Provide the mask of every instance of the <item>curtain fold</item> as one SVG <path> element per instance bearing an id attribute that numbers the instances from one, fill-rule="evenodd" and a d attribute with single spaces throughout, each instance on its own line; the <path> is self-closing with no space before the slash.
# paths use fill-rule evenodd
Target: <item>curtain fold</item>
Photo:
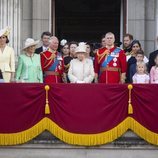
<path id="1" fill-rule="evenodd" d="M 129 129 L 131 130 L 147 141 L 158 146 L 158 106 L 157 102 L 158 90 L 158 85 L 133 85 L 133 88 L 131 92 L 131 102 L 134 113 L 128 114 L 129 92 L 128 85 L 124 84 L 111 84 L 107 85 L 103 84 L 50 84 L 48 94 L 48 103 L 50 113 L 45 113 L 46 99 L 46 93 L 45 84 L 40 84 L 4 83 L 0 85 L 0 145 L 13 145 L 25 143 L 38 135 L 45 130 L 49 131 L 61 140 L 69 144 L 90 146 L 103 144 L 111 142 L 118 138 Z"/>

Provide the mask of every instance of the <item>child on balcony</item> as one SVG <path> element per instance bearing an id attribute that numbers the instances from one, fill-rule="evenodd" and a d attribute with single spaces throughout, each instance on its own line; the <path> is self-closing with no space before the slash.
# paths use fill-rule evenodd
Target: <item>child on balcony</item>
<path id="1" fill-rule="evenodd" d="M 150 71 L 150 82 L 153 83 L 158 83 L 158 55 L 156 55 L 155 60 L 155 66 L 152 66 L 151 70 Z"/>
<path id="2" fill-rule="evenodd" d="M 137 63 L 139 62 L 143 62 L 144 58 L 144 54 L 143 50 L 138 50 L 135 57 L 136 61 L 136 62 L 130 65 L 129 70 L 129 78 L 131 80 L 129 80 L 131 84 L 133 80 L 132 79 L 132 78 L 136 72 Z"/>
<path id="3" fill-rule="evenodd" d="M 136 72 L 133 77 L 132 80 L 133 78 L 133 83 L 149 83 L 149 75 L 147 73 L 147 68 L 145 63 L 143 62 L 138 62 L 137 61 Z"/>

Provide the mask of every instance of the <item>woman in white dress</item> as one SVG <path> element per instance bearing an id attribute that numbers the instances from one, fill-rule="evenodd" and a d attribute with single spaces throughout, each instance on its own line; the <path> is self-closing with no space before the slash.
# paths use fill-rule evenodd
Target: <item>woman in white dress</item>
<path id="1" fill-rule="evenodd" d="M 15 66 L 15 59 L 14 54 L 15 56 L 13 48 L 8 46 L 7 44 L 9 43 L 8 36 L 10 32 L 10 28 L 7 27 L 1 30 L 0 31 L 0 69 L 1 69 L 4 81 L 5 82 L 11 82 L 9 81 L 14 80 Z"/>
<path id="2" fill-rule="evenodd" d="M 86 47 L 85 43 L 80 43 L 78 47 L 77 47 L 75 52 L 77 56 L 77 58 L 72 60 L 71 59 L 70 66 L 68 73 L 68 77 L 71 83 L 91 83 L 93 81 L 95 73 L 94 74 L 94 69 L 92 60 L 87 58 L 86 57 Z"/>

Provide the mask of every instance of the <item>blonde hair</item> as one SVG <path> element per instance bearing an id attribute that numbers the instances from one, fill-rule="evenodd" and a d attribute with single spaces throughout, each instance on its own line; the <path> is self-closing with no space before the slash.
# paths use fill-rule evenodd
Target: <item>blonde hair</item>
<path id="1" fill-rule="evenodd" d="M 144 69 L 144 73 L 147 74 L 148 74 L 147 70 L 147 66 L 146 66 L 145 62 L 141 61 L 143 62 L 137 62 L 136 65 L 136 72 L 138 72 L 138 66 L 143 65 Z"/>

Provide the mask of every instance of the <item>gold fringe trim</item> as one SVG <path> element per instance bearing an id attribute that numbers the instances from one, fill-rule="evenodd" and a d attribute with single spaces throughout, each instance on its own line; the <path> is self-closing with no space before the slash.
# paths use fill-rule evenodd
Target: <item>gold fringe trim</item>
<path id="1" fill-rule="evenodd" d="M 130 117 L 130 122 L 129 127 L 130 125 L 129 129 L 130 129 L 139 136 L 149 143 L 154 145 L 158 145 L 158 133 L 155 133 L 147 129 L 147 128 L 143 126 L 138 122 L 134 119 Z"/>
<path id="2" fill-rule="evenodd" d="M 94 134 L 79 134 L 71 133 L 67 131 L 66 131 L 61 128 L 56 124 L 50 120 L 48 120 L 48 126 L 47 130 L 49 131 L 61 140 L 69 144 L 78 145 L 89 146 L 100 145 L 112 142 L 113 141 L 122 135 L 128 130 L 129 118 L 127 118 L 117 126 L 110 130 L 102 133 Z"/>
<path id="3" fill-rule="evenodd" d="M 69 144 L 78 145 L 89 146 L 100 145 L 108 143 L 113 141 L 119 137 L 123 134 L 129 129 L 133 130 L 136 134 L 150 143 L 156 145 L 158 145 L 158 134 L 151 131 L 144 127 L 139 123 L 137 121 L 130 117 L 128 117 L 117 126 L 110 130 L 102 133 L 94 134 L 79 134 L 73 133 L 66 131 L 60 127 L 58 125 L 48 118 L 43 119 L 38 123 L 29 129 L 21 132 L 16 133 L 6 134 L 1 133 L 0 136 L 0 145 L 13 145 L 22 144 L 27 142 L 31 140 L 37 136 L 45 130 L 51 131 L 50 132 L 61 140 Z"/>
<path id="4" fill-rule="evenodd" d="M 38 123 L 36 125 L 29 129 L 18 133 L 4 134 L 0 134 L 0 145 L 13 145 L 22 144 L 27 142 L 30 140 L 31 140 L 37 136 L 45 130 L 51 131 L 50 132 L 61 140 L 69 144 L 78 145 L 91 146 L 95 145 L 99 145 L 111 142 L 119 137 L 128 130 L 128 123 L 129 119 L 128 118 L 126 119 L 116 127 L 108 131 L 102 133 L 94 134 L 79 134 L 71 133 L 67 131 L 64 130 L 51 120 L 48 118 L 44 118 Z"/>
<path id="5" fill-rule="evenodd" d="M 47 121 L 47 119 L 45 118 L 43 119 L 38 123 L 29 129 L 26 130 L 21 132 L 8 134 L 1 133 L 0 136 L 0 145 L 13 145 L 22 144 L 27 142 L 31 140 L 37 136 L 45 130 L 47 126 L 46 127 Z"/>

